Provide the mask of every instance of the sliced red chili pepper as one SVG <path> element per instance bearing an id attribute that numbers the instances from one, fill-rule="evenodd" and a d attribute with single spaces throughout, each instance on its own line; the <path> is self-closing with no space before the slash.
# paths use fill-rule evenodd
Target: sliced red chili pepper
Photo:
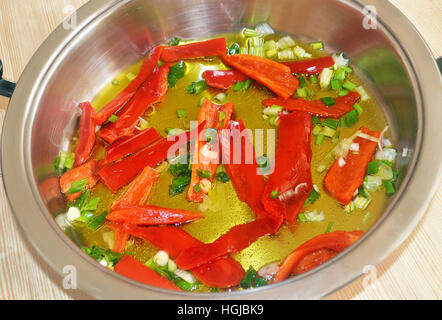
<path id="1" fill-rule="evenodd" d="M 299 74 L 311 74 L 309 75 L 320 73 L 324 69 L 333 66 L 335 63 L 334 59 L 330 56 L 326 56 L 328 57 L 323 57 L 311 59 L 302 60 L 287 62 L 281 62 L 285 65 L 289 67 L 292 73 Z"/>
<path id="2" fill-rule="evenodd" d="M 121 187 L 127 184 L 135 178 L 145 166 L 154 167 L 156 166 L 168 157 L 168 152 L 171 151 L 177 150 L 188 143 L 192 137 L 196 135 L 201 130 L 205 123 L 202 123 L 198 128 L 190 132 L 186 132 L 171 138 L 170 142 L 168 138 L 164 138 L 142 150 L 117 162 L 108 165 L 101 169 L 98 173 L 106 184 L 113 192 L 117 192 Z"/>
<path id="3" fill-rule="evenodd" d="M 113 231 L 114 229 L 114 237 L 115 241 L 114 246 L 112 250 L 115 252 L 119 252 L 120 253 L 124 252 L 125 249 L 129 238 L 129 234 L 125 229 L 123 224 L 113 222 L 108 225 Z"/>
<path id="4" fill-rule="evenodd" d="M 149 128 L 131 136 L 123 138 L 117 141 L 106 148 L 106 156 L 102 164 L 105 165 L 121 159 L 126 156 L 134 153 L 150 145 L 161 138 L 161 135 L 153 128 Z"/>
<path id="5" fill-rule="evenodd" d="M 303 111 L 321 117 L 335 118 L 339 118 L 353 109 L 353 105 L 360 99 L 360 94 L 356 92 L 349 92 L 346 96 L 335 98 L 336 104 L 330 107 L 325 105 L 322 100 L 306 100 L 302 98 L 287 99 L 287 100 L 279 98 L 270 98 L 263 101 L 264 106 L 268 106 L 277 105 L 282 107 L 287 110 L 294 111 Z"/>
<path id="6" fill-rule="evenodd" d="M 90 189 L 97 183 L 99 179 L 96 175 L 98 168 L 98 162 L 94 160 L 91 160 L 78 167 L 72 169 L 63 174 L 60 178 L 60 184 L 62 192 L 66 195 L 71 202 L 78 198 L 82 192 L 79 192 L 68 195 L 67 194 L 73 182 L 85 179 L 89 179 L 88 180 L 86 188 Z"/>
<path id="7" fill-rule="evenodd" d="M 299 81 L 292 74 L 289 67 L 277 62 L 264 58 L 256 56 L 239 54 L 233 55 L 224 55 L 221 57 L 224 62 L 240 71 L 251 78 L 261 83 L 281 97 L 286 99 L 291 96 L 299 85 Z"/>
<path id="8" fill-rule="evenodd" d="M 110 102 L 96 113 L 93 115 L 93 119 L 100 125 L 107 121 L 110 116 L 117 111 L 123 106 L 135 95 L 136 91 L 151 75 L 157 66 L 159 61 L 160 56 L 163 48 L 161 45 L 152 49 L 149 56 L 145 59 L 143 63 L 139 73 L 135 79 L 120 93 Z"/>
<path id="9" fill-rule="evenodd" d="M 278 282 L 286 279 L 292 273 L 297 270 L 296 268 L 303 259 L 308 255 L 322 249 L 330 249 L 337 253 L 341 252 L 353 244 L 363 235 L 363 231 L 354 231 L 350 232 L 342 231 L 337 231 L 319 235 L 301 245 L 288 256 L 284 260 L 281 264 L 279 269 L 274 278 L 273 282 Z M 331 253 L 327 253 L 328 257 L 332 257 Z"/>
<path id="10" fill-rule="evenodd" d="M 142 238 L 148 241 L 158 248 L 167 252 L 172 258 L 176 258 L 183 250 L 202 244 L 202 242 L 193 237 L 185 231 L 179 228 L 170 226 L 154 227 L 139 227 L 132 225 L 126 225 L 126 230 L 133 236 Z M 195 277 L 208 286 L 222 288 L 232 287 L 238 285 L 244 276 L 245 272 L 241 265 L 235 260 L 229 257 L 220 258 L 201 266 L 191 270 Z"/>
<path id="11" fill-rule="evenodd" d="M 159 287 L 165 289 L 181 291 L 181 289 L 167 279 L 134 258 L 128 255 L 124 255 L 122 259 L 115 265 L 114 270 L 117 273 L 129 278 L 152 286 Z"/>
<path id="12" fill-rule="evenodd" d="M 202 202 L 206 194 L 202 189 L 197 191 L 196 192 L 195 188 L 203 178 L 197 174 L 200 172 L 210 173 L 210 182 L 214 179 L 216 170 L 219 164 L 219 145 L 214 141 L 208 142 L 198 140 L 195 144 L 193 156 L 193 160 L 191 181 L 187 196 L 187 200 L 195 202 Z M 225 105 L 219 105 L 212 103 L 209 99 L 205 99 L 198 115 L 198 125 L 205 121 L 204 129 L 212 129 L 216 130 L 217 127 L 225 125 L 230 119 L 232 115 L 234 106 L 231 102 Z M 225 113 L 223 118 L 220 122 L 220 116 L 221 112 Z M 205 134 L 209 134 L 207 130 Z M 212 157 L 208 155 L 215 155 Z"/>
<path id="13" fill-rule="evenodd" d="M 99 134 L 100 137 L 110 143 L 112 143 L 123 137 L 130 136 L 139 122 L 139 117 L 142 116 L 146 109 L 151 105 L 162 101 L 166 93 L 168 86 L 168 76 L 170 65 L 165 64 L 158 68 L 157 68 L 149 78 L 143 83 L 134 96 L 122 109 L 118 114 L 118 119 L 113 123 L 103 128 Z"/>
<path id="14" fill-rule="evenodd" d="M 229 121 L 224 130 L 220 130 L 219 134 L 219 138 L 222 150 L 222 158 L 224 166 L 234 186 L 239 199 L 248 204 L 258 217 L 265 217 L 267 216 L 261 203 L 261 198 L 264 191 L 265 183 L 264 177 L 261 173 L 256 161 L 252 143 L 241 119 L 237 121 Z"/>
<path id="15" fill-rule="evenodd" d="M 142 206 L 135 206 L 128 208 L 117 209 L 106 216 L 106 219 L 112 221 L 119 223 L 123 223 L 139 225 L 152 225 L 177 224 L 186 223 L 203 217 L 202 213 L 193 212 L 185 210 L 165 208 L 149 205 L 144 205 Z"/>
<path id="16" fill-rule="evenodd" d="M 296 275 L 304 273 L 309 271 L 326 262 L 336 256 L 339 253 L 329 248 L 323 248 L 306 255 L 302 259 L 294 269 L 292 274 Z"/>
<path id="17" fill-rule="evenodd" d="M 176 46 L 169 46 L 164 48 L 161 55 L 161 59 L 166 62 L 171 62 L 186 59 L 203 57 L 212 56 L 217 56 L 222 55 L 226 53 L 226 42 L 225 38 L 219 38 L 215 39 Z"/>
<path id="18" fill-rule="evenodd" d="M 249 77 L 239 71 L 235 70 L 207 70 L 203 72 L 203 76 L 208 86 L 209 86 L 221 89 L 228 89 L 232 85 L 238 82 L 247 80 Z"/>
<path id="19" fill-rule="evenodd" d="M 94 146 L 95 142 L 95 129 L 96 125 L 92 117 L 94 110 L 89 102 L 84 102 L 80 104 L 81 114 L 79 127 L 79 131 L 78 142 L 75 153 L 75 166 L 78 166 L 84 163 L 88 158 Z"/>
<path id="20" fill-rule="evenodd" d="M 375 152 L 377 145 L 376 141 L 369 140 L 359 136 L 354 139 L 353 143 L 359 144 L 359 150 L 357 154 L 350 151 L 344 159 L 344 165 L 337 159 L 327 173 L 324 179 L 324 185 L 330 194 L 342 204 L 345 205 L 349 203 L 352 199 L 355 191 L 362 185 L 368 164 L 371 160 Z M 360 127 L 361 132 L 377 139 L 380 137 L 380 132 L 376 131 L 372 131 L 364 127 Z"/>
<path id="21" fill-rule="evenodd" d="M 308 113 L 302 112 L 293 112 L 290 114 L 280 115 L 279 122 L 279 128 L 278 143 L 275 155 L 275 167 L 266 184 L 264 192 L 262 196 L 262 202 L 267 212 L 275 216 L 283 216 L 287 221 L 291 222 L 296 218 L 306 199 L 312 187 L 312 179 L 310 166 L 312 157 L 311 144 L 311 138 L 312 122 L 311 117 Z M 272 193 L 277 195 L 272 197 Z"/>
<path id="22" fill-rule="evenodd" d="M 132 183 L 129 187 L 125 192 L 121 198 L 113 202 L 111 208 L 112 210 L 116 210 L 122 208 L 126 208 L 139 205 L 144 205 L 148 199 L 151 193 L 153 187 L 160 175 L 159 172 L 147 166 L 143 170 Z"/>

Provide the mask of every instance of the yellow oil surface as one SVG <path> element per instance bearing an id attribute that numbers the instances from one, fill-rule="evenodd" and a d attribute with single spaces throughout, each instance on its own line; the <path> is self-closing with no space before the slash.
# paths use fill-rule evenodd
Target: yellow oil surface
<path id="1" fill-rule="evenodd" d="M 329 223 L 333 223 L 332 230 L 366 230 L 379 218 L 386 202 L 385 192 L 376 192 L 367 210 L 362 211 L 356 210 L 349 214 L 345 213 L 342 206 L 324 190 L 322 183 L 325 173 L 319 174 L 315 169 L 320 161 L 334 146 L 330 139 L 326 138 L 321 146 L 317 146 L 312 137 L 312 149 L 313 153 L 312 166 L 313 181 L 320 189 L 320 198 L 314 204 L 304 208 L 307 212 L 313 210 L 324 211 L 326 218 L 324 222 L 293 223 L 282 226 L 275 235 L 263 237 L 241 252 L 233 256 L 247 269 L 251 265 L 256 269 L 275 261 L 281 261 L 292 251 L 305 241 L 325 232 Z M 173 177 L 167 170 L 163 170 L 159 180 L 153 190 L 151 203 L 160 207 L 179 208 L 195 211 L 203 211 L 205 218 L 182 226 L 181 227 L 203 242 L 211 242 L 234 226 L 254 220 L 254 214 L 247 205 L 239 200 L 231 182 L 223 183 L 215 180 L 213 188 L 202 205 L 188 202 L 185 197 L 185 193 L 170 197 L 168 189 Z M 186 76 L 178 81 L 176 87 L 169 89 L 166 97 L 153 114 L 146 118 L 150 125 L 163 134 L 166 127 L 185 128 L 190 120 L 195 120 L 199 111 L 199 101 L 202 96 L 212 97 L 221 91 L 210 88 L 198 96 L 186 93 L 184 89 L 193 81 L 201 80 L 203 71 L 209 69 L 227 69 L 218 58 L 208 59 L 186 60 Z M 269 129 L 273 128 L 262 117 L 262 100 L 275 95 L 267 89 L 254 81 L 252 87 L 246 92 L 235 92 L 231 89 L 226 91 L 227 97 L 226 102 L 231 102 L 235 105 L 233 119 L 242 119 L 246 127 L 252 129 Z M 380 131 L 387 125 L 381 110 L 373 99 L 360 103 L 364 109 L 357 124 L 351 128 L 340 128 L 341 132 L 340 139 L 349 137 L 362 125 L 374 130 Z M 130 72 L 136 75 L 141 65 L 140 61 L 114 77 L 118 82 L 107 84 L 91 103 L 98 110 L 114 98 L 130 81 L 126 76 Z M 140 261 L 145 261 L 158 250 L 144 240 L 133 239 L 127 249 Z M 103 246 L 107 245 L 103 240 L 103 233 L 110 230 L 105 226 L 94 232 L 78 223 L 77 230 L 86 245 L 96 244 Z M 109 210 L 111 203 L 121 195 L 125 188 L 115 195 L 100 182 L 93 190 L 93 197 L 101 197 L 99 212 Z M 318 93 L 312 99 L 328 96 L 336 97 L 336 93 L 329 91 L 321 91 L 318 85 L 309 85 Z M 176 113 L 177 108 L 186 110 L 188 115 L 186 121 L 177 118 Z M 242 44 L 244 40 L 234 35 L 227 35 L 228 44 L 235 42 Z M 104 147 L 96 147 L 94 157 L 98 159 L 104 156 Z M 352 73 L 348 79 L 358 85 L 363 83 Z M 326 55 L 321 51 L 312 52 L 314 56 Z M 308 48 L 305 44 L 301 44 L 304 48 Z"/>

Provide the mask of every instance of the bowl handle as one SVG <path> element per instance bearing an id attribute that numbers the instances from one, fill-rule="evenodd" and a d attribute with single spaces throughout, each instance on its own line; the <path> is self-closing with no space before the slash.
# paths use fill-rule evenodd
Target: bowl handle
<path id="1" fill-rule="evenodd" d="M 16 85 L 16 83 L 3 79 L 3 65 L 1 59 L 0 60 L 0 95 L 3 96 L 10 98 L 15 89 Z"/>

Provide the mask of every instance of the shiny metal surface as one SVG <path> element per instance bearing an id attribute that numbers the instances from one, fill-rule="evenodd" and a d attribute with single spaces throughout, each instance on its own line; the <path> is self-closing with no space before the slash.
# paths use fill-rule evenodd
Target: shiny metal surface
<path id="1" fill-rule="evenodd" d="M 203 298 L 242 298 L 273 299 L 318 298 L 331 292 L 360 276 L 365 265 L 375 265 L 383 259 L 406 238 L 423 214 L 441 176 L 441 155 L 435 152 L 435 147 L 442 139 L 439 122 L 442 117 L 442 109 L 438 107 L 442 100 L 441 79 L 434 60 L 424 42 L 408 20 L 392 5 L 382 0 L 369 1 L 378 10 L 377 30 L 365 30 L 362 24 L 364 17 L 362 10 L 364 1 L 282 0 L 275 1 L 265 0 L 122 0 L 118 1 L 94 0 L 77 11 L 78 28 L 66 31 L 61 25 L 44 43 L 29 63 L 19 81 L 8 108 L 2 138 L 2 170 L 7 193 L 14 213 L 27 239 L 60 275 L 65 265 L 76 266 L 79 288 L 98 298 L 156 299 Z M 140 284 L 117 275 L 89 259 L 59 228 L 53 218 L 53 213 L 64 208 L 57 181 L 54 177 L 52 164 L 59 150 L 66 147 L 75 127 L 77 102 L 90 99 L 122 69 L 139 59 L 154 45 L 175 36 L 183 38 L 199 38 L 235 30 L 267 20 L 275 29 L 309 39 L 323 39 L 330 47 L 347 53 L 376 92 L 392 127 L 395 143 L 401 151 L 406 150 L 397 162 L 403 179 L 399 183 L 400 189 L 391 200 L 382 217 L 357 244 L 323 266 L 303 275 L 278 284 L 256 289 L 226 294 L 194 294 L 170 292 Z"/>

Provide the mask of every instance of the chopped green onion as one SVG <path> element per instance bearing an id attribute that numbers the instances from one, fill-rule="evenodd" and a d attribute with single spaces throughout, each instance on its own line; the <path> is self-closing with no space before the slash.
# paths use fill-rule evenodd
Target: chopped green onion
<path id="1" fill-rule="evenodd" d="M 243 37 L 247 37 L 247 38 L 251 37 L 255 37 L 259 36 L 259 34 L 257 30 L 249 28 L 244 28 L 241 33 Z"/>
<path id="2" fill-rule="evenodd" d="M 262 46 L 250 46 L 249 49 L 248 54 L 251 55 L 262 57 L 264 57 L 264 50 Z"/>
<path id="3" fill-rule="evenodd" d="M 88 183 L 88 178 L 84 178 L 86 179 L 83 179 L 72 182 L 71 186 L 67 193 L 67 195 L 73 194 L 75 193 L 84 191 Z"/>
<path id="4" fill-rule="evenodd" d="M 221 172 L 216 173 L 216 179 L 224 183 L 228 182 L 230 179 L 226 172 L 223 171 Z"/>
<path id="5" fill-rule="evenodd" d="M 219 122 L 222 122 L 226 117 L 224 110 L 223 112 L 222 110 L 219 114 Z"/>
<path id="6" fill-rule="evenodd" d="M 197 94 L 197 95 L 204 91 L 206 89 L 207 85 L 205 80 L 198 80 L 200 81 L 193 82 L 185 89 L 187 93 L 193 94 Z"/>
<path id="7" fill-rule="evenodd" d="M 358 115 L 362 114 L 363 110 L 362 106 L 360 104 L 356 103 L 353 105 L 353 108 L 357 111 Z"/>
<path id="8" fill-rule="evenodd" d="M 398 176 L 398 171 L 397 171 L 393 169 L 392 172 L 393 170 L 393 176 L 392 181 L 395 182 L 397 180 Z"/>
<path id="9" fill-rule="evenodd" d="M 100 263 L 103 259 L 106 262 L 108 267 L 113 267 L 122 258 L 124 254 L 111 251 L 110 249 L 104 249 L 99 247 L 93 244 L 92 248 L 85 247 L 81 247 L 81 250 L 87 254 L 92 258 Z"/>
<path id="10" fill-rule="evenodd" d="M 350 127 L 354 125 L 358 120 L 358 115 L 356 110 L 351 110 L 353 111 L 348 112 L 345 117 L 346 119 L 346 123 L 348 127 Z"/>
<path id="11" fill-rule="evenodd" d="M 347 91 L 351 91 L 355 89 L 356 87 L 357 86 L 353 83 L 349 81 L 346 81 L 342 86 L 343 88 L 349 90 Z"/>
<path id="12" fill-rule="evenodd" d="M 254 287 L 259 287 L 267 285 L 267 281 L 263 278 L 257 277 L 254 282 Z"/>
<path id="13" fill-rule="evenodd" d="M 361 186 L 359 189 L 359 194 L 363 197 L 368 199 L 369 197 L 370 199 L 370 194 L 368 192 L 364 187 L 365 186 Z"/>
<path id="14" fill-rule="evenodd" d="M 361 210 L 365 210 L 367 208 L 371 201 L 371 199 L 363 197 L 358 195 L 353 201 L 356 208 Z"/>
<path id="15" fill-rule="evenodd" d="M 242 280 L 241 279 L 240 286 L 245 289 L 250 288 L 253 284 L 256 278 L 258 277 L 256 272 L 253 268 L 251 265 Z"/>
<path id="16" fill-rule="evenodd" d="M 345 81 L 346 74 L 343 68 L 340 68 L 336 70 L 334 75 L 334 79 L 343 81 L 344 79 Z"/>
<path id="17" fill-rule="evenodd" d="M 338 96 L 342 96 L 340 97 L 345 96 L 350 92 L 346 90 L 341 90 L 338 92 Z"/>
<path id="18" fill-rule="evenodd" d="M 325 233 L 329 233 L 331 230 L 334 224 L 333 222 L 330 222 L 328 225 L 326 230 Z"/>
<path id="19" fill-rule="evenodd" d="M 181 39 L 177 37 L 172 38 L 169 42 L 169 45 L 172 46 L 176 46 L 180 43 Z"/>
<path id="20" fill-rule="evenodd" d="M 203 104 L 205 99 L 208 99 L 205 97 L 201 97 L 199 102 L 199 106 L 202 107 Z"/>
<path id="21" fill-rule="evenodd" d="M 277 199 L 279 195 L 279 192 L 277 190 L 273 190 L 270 194 L 270 198 L 275 199 Z"/>
<path id="22" fill-rule="evenodd" d="M 317 136 L 318 135 L 320 134 L 322 130 L 322 126 L 320 125 L 315 125 L 315 126 L 312 131 L 313 135 Z"/>
<path id="23" fill-rule="evenodd" d="M 270 106 L 272 107 L 268 107 L 263 110 L 263 113 L 268 116 L 277 116 L 281 111 L 282 113 L 283 107 L 275 105 Z"/>
<path id="24" fill-rule="evenodd" d="M 343 117 L 339 119 L 340 121 L 340 126 L 343 128 L 347 128 L 348 126 L 346 120 L 346 119 L 347 118 Z"/>
<path id="25" fill-rule="evenodd" d="M 306 50 L 299 46 L 296 46 L 293 51 L 295 55 L 299 58 L 310 58 L 313 56 L 310 53 L 306 52 Z"/>
<path id="26" fill-rule="evenodd" d="M 366 191 L 377 191 L 378 189 L 382 184 L 382 179 L 378 178 L 380 177 L 372 176 L 369 175 L 365 177 L 363 186 L 368 190 Z"/>
<path id="27" fill-rule="evenodd" d="M 316 41 L 318 42 L 314 42 L 310 43 L 310 47 L 315 50 L 322 50 L 324 49 L 324 45 L 322 41 Z"/>
<path id="28" fill-rule="evenodd" d="M 321 222 L 325 220 L 325 215 L 323 211 L 318 212 L 317 210 L 312 210 L 314 211 L 305 212 L 304 214 L 308 222 Z"/>
<path id="29" fill-rule="evenodd" d="M 334 137 L 334 136 L 336 132 L 336 130 L 331 128 L 327 126 L 324 126 L 321 132 L 322 135 L 330 138 Z"/>
<path id="30" fill-rule="evenodd" d="M 291 60 L 295 59 L 295 57 L 294 52 L 290 49 L 286 49 L 279 52 L 278 53 L 278 59 L 281 60 Z"/>
<path id="31" fill-rule="evenodd" d="M 317 82 L 317 76 L 315 75 L 311 75 L 309 78 L 311 83 L 314 84 L 318 83 Z"/>
<path id="32" fill-rule="evenodd" d="M 133 81 L 136 77 L 136 75 L 131 72 L 130 71 L 127 75 L 126 73 L 126 76 L 129 81 Z"/>
<path id="33" fill-rule="evenodd" d="M 235 84 L 233 90 L 236 91 L 245 91 L 249 89 L 250 87 L 252 82 L 251 79 L 246 79 L 248 80 L 238 82 Z"/>
<path id="34" fill-rule="evenodd" d="M 339 124 L 338 120 L 330 118 L 326 118 L 323 123 L 323 125 L 333 129 L 335 130 L 337 129 Z"/>
<path id="35" fill-rule="evenodd" d="M 105 222 L 106 218 L 106 216 L 110 213 L 108 212 L 104 212 L 104 213 L 96 217 L 95 219 L 88 223 L 88 227 L 93 230 L 98 230 L 102 225 Z"/>
<path id="36" fill-rule="evenodd" d="M 307 96 L 307 88 L 298 88 L 297 91 L 297 96 L 299 97 L 306 98 Z"/>
<path id="37" fill-rule="evenodd" d="M 286 36 L 282 38 L 277 42 L 279 48 L 283 50 L 284 50 L 291 47 L 295 46 L 295 42 L 290 36 Z"/>
<path id="38" fill-rule="evenodd" d="M 190 184 L 191 179 L 190 175 L 180 175 L 182 176 L 175 177 L 172 182 L 172 183 L 169 187 L 169 194 L 172 196 L 176 195 L 183 192 L 185 187 Z"/>
<path id="39" fill-rule="evenodd" d="M 269 121 L 270 125 L 274 126 L 274 127 L 278 126 L 277 120 L 278 118 L 277 116 L 273 116 L 269 118 Z"/>
<path id="40" fill-rule="evenodd" d="M 313 204 L 314 202 L 318 200 L 320 196 L 319 192 L 317 192 L 313 187 L 309 194 L 304 204 L 304 206 L 308 204 L 309 203 Z"/>
<path id="41" fill-rule="evenodd" d="M 266 51 L 272 50 L 276 50 L 278 47 L 277 43 L 273 40 L 268 40 L 270 41 L 266 41 L 263 46 Z"/>
<path id="42" fill-rule="evenodd" d="M 114 114 L 112 114 L 108 119 L 109 122 L 114 123 L 117 121 L 118 117 Z"/>
<path id="43" fill-rule="evenodd" d="M 337 91 L 341 90 L 341 84 L 340 80 L 334 79 L 332 79 L 331 82 L 331 87 L 332 89 Z"/>
<path id="44" fill-rule="evenodd" d="M 325 68 L 321 71 L 320 76 L 320 87 L 323 89 L 327 89 L 329 86 L 333 75 L 333 71 L 329 68 Z"/>
<path id="45" fill-rule="evenodd" d="M 222 103 L 226 100 L 227 96 L 227 94 L 223 93 L 219 93 L 213 97 L 213 99 L 219 101 L 221 103 Z"/>
<path id="46" fill-rule="evenodd" d="M 372 214 L 369 212 L 367 212 L 364 216 L 362 220 L 362 223 L 365 224 L 370 216 Z"/>
<path id="47" fill-rule="evenodd" d="M 392 168 L 384 163 L 381 163 L 378 168 L 378 170 L 375 176 L 378 177 L 383 180 L 392 180 L 393 178 L 393 172 Z"/>
<path id="48" fill-rule="evenodd" d="M 392 196 L 395 192 L 395 188 L 393 183 L 392 181 L 386 180 L 385 182 L 384 180 L 384 185 L 386 192 L 386 193 L 388 196 Z"/>
<path id="49" fill-rule="evenodd" d="M 303 76 L 299 76 L 297 79 L 299 80 L 299 87 L 304 88 L 307 84 L 306 80 Z"/>
<path id="50" fill-rule="evenodd" d="M 207 179 L 211 179 L 212 175 L 213 174 L 209 171 L 203 170 L 196 170 L 197 174 L 198 177 Z"/>
<path id="51" fill-rule="evenodd" d="M 115 78 L 112 82 L 112 85 L 117 86 L 121 83 L 117 80 Z"/>
<path id="52" fill-rule="evenodd" d="M 241 47 L 239 51 L 239 54 L 248 54 L 248 51 L 246 47 Z"/>
<path id="53" fill-rule="evenodd" d="M 322 102 L 328 107 L 332 106 L 336 104 L 336 101 L 331 97 L 325 97 L 321 98 Z"/>
<path id="54" fill-rule="evenodd" d="M 312 123 L 315 125 L 321 125 L 322 127 L 322 123 L 321 121 L 317 116 L 313 116 L 312 119 Z"/>
<path id="55" fill-rule="evenodd" d="M 252 37 L 248 39 L 248 43 L 249 47 L 263 47 L 264 45 L 264 39 L 263 39 L 260 37 Z"/>
<path id="56" fill-rule="evenodd" d="M 297 219 L 298 217 L 298 221 L 302 223 L 308 222 L 308 220 L 304 213 L 299 213 Z"/>
<path id="57" fill-rule="evenodd" d="M 180 134 L 184 132 L 185 131 L 179 128 L 173 128 L 169 127 L 165 129 L 166 134 L 168 134 L 170 136 L 174 136 Z"/>
<path id="58" fill-rule="evenodd" d="M 176 84 L 178 80 L 179 79 L 185 76 L 185 63 L 182 61 L 180 61 L 180 62 L 170 67 L 170 69 L 168 75 L 168 86 L 171 88 L 173 88 Z"/>
<path id="59" fill-rule="evenodd" d="M 353 72 L 352 68 L 351 68 L 348 66 L 344 66 L 341 68 L 345 70 L 344 71 L 348 73 L 352 73 Z"/>
<path id="60" fill-rule="evenodd" d="M 361 101 L 365 101 L 370 99 L 370 97 L 369 97 L 367 92 L 366 91 L 363 86 L 359 86 L 354 89 L 361 95 Z"/>
<path id="61" fill-rule="evenodd" d="M 272 58 L 278 55 L 278 51 L 275 49 L 271 49 L 267 51 L 266 52 L 266 57 L 268 58 Z"/>
<path id="62" fill-rule="evenodd" d="M 177 109 L 176 112 L 177 117 L 179 118 L 183 118 L 187 117 L 187 111 L 184 109 Z"/>
<path id="63" fill-rule="evenodd" d="M 197 184 L 193 187 L 193 190 L 197 193 L 199 193 L 201 191 L 201 187 L 199 183 Z"/>
<path id="64" fill-rule="evenodd" d="M 322 134 L 318 134 L 316 138 L 316 145 L 322 145 L 325 136 L 321 133 Z"/>
<path id="65" fill-rule="evenodd" d="M 234 43 L 229 47 L 228 52 L 228 54 L 231 55 L 238 54 L 240 49 L 240 45 L 238 43 Z"/>
<path id="66" fill-rule="evenodd" d="M 258 167 L 261 168 L 266 168 L 268 165 L 269 160 L 267 156 L 268 155 L 263 155 L 261 156 L 256 159 Z"/>

